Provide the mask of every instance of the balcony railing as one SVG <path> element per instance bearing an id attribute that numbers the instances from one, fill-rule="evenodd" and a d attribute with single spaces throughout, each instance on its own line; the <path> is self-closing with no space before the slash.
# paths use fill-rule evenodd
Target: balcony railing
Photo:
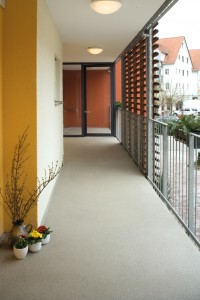
<path id="1" fill-rule="evenodd" d="M 182 131 L 178 131 L 175 135 L 170 135 L 167 123 L 159 122 L 155 120 L 149 120 L 147 123 L 147 119 L 142 116 L 137 116 L 130 112 L 122 110 L 122 115 L 121 119 L 122 123 L 121 138 L 122 143 L 125 148 L 141 170 L 147 177 L 157 192 L 167 205 L 173 212 L 186 230 L 200 247 L 200 136 L 192 133 L 185 135 Z M 116 120 L 120 123 L 120 117 Z M 117 124 L 118 128 L 120 128 L 120 124 Z"/>
<path id="2" fill-rule="evenodd" d="M 177 131 L 175 135 L 170 135 L 168 125 L 154 120 L 149 120 L 151 129 L 152 127 L 153 139 L 153 150 L 149 155 L 149 159 L 153 160 L 153 165 L 152 172 L 148 176 L 149 179 L 158 192 L 172 210 L 195 241 L 200 245 L 200 155 L 200 136 L 192 133 L 185 134 L 182 130 Z"/>

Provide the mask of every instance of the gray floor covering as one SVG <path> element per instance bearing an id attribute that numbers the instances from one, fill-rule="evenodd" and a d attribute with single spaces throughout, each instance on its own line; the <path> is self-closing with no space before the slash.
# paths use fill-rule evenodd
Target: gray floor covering
<path id="1" fill-rule="evenodd" d="M 85 138 L 65 138 L 65 163 L 57 184 L 46 219 L 45 224 L 50 226 L 53 230 L 50 243 L 44 246 L 39 253 L 28 253 L 27 257 L 21 261 L 15 259 L 11 250 L 4 246 L 0 246 L 0 300 L 44 300 L 48 299 L 67 300 L 184 300 L 200 300 L 200 252 L 159 198 L 149 183 L 140 173 L 129 156 L 115 138 L 109 137 L 87 137 Z"/>

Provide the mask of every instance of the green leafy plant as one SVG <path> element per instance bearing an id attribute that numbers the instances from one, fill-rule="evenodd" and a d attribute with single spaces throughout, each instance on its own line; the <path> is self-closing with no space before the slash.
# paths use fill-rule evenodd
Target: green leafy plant
<path id="1" fill-rule="evenodd" d="M 22 235 L 15 241 L 14 246 L 16 249 L 23 249 L 27 247 L 28 245 L 28 241 L 26 236 Z"/>
<path id="2" fill-rule="evenodd" d="M 45 239 L 46 238 L 48 234 L 52 233 L 54 231 L 50 231 L 50 227 L 47 228 L 45 225 L 42 225 L 38 227 L 37 230 L 38 232 L 42 234 L 43 239 Z"/>
<path id="3" fill-rule="evenodd" d="M 200 117 L 196 117 L 192 115 L 186 115 L 188 116 L 183 116 L 178 119 L 179 120 L 170 121 L 168 124 L 169 128 L 169 132 L 172 134 L 176 132 L 174 131 L 181 130 L 186 134 L 189 132 L 200 132 Z"/>
<path id="4" fill-rule="evenodd" d="M 32 230 L 28 235 L 26 239 L 27 239 L 28 243 L 32 245 L 33 244 L 40 242 L 41 242 L 43 237 L 41 233 L 36 230 Z"/>
<path id="5" fill-rule="evenodd" d="M 39 197 L 42 192 L 51 181 L 57 176 L 63 166 L 58 167 L 58 161 L 54 165 L 52 162 L 51 166 L 48 166 L 48 171 L 44 170 L 44 177 L 40 180 L 39 178 L 37 187 L 31 191 L 26 189 L 26 183 L 27 175 L 24 170 L 24 163 L 30 158 L 27 154 L 27 150 L 29 146 L 28 142 L 27 144 L 28 127 L 24 132 L 21 137 L 18 137 L 18 142 L 15 147 L 12 161 L 10 173 L 7 177 L 5 185 L 4 194 L 0 188 L 0 195 L 3 201 L 0 204 L 2 204 L 5 210 L 12 220 L 13 224 L 21 224 L 32 208 L 38 203 Z"/>
<path id="6" fill-rule="evenodd" d="M 115 107 L 118 108 L 122 108 L 122 102 L 120 101 L 115 101 Z"/>

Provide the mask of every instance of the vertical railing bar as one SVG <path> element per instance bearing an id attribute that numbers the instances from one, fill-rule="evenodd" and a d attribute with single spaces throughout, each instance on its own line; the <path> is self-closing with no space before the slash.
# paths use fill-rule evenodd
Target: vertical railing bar
<path id="1" fill-rule="evenodd" d="M 172 204 L 175 209 L 175 157 L 176 145 L 176 141 L 174 137 L 173 139 L 173 160 L 172 164 L 173 172 L 173 202 Z"/>
<path id="2" fill-rule="evenodd" d="M 167 125 L 163 127 L 163 147 L 162 151 L 163 159 L 163 182 L 162 180 L 163 187 L 162 185 L 163 193 L 164 197 L 168 200 L 168 130 Z"/>
<path id="3" fill-rule="evenodd" d="M 133 158 L 133 147 L 134 149 L 133 144 L 134 146 L 133 141 L 134 137 L 133 124 L 134 122 L 133 117 L 133 113 L 131 113 L 131 123 L 130 121 L 131 126 L 130 131 L 131 135 L 130 140 L 130 145 L 131 149 L 130 153 L 132 158 Z"/>
<path id="4" fill-rule="evenodd" d="M 198 213 L 197 215 L 198 205 L 197 206 L 198 198 L 198 155 L 199 141 L 199 137 L 197 136 L 195 136 L 195 168 L 196 166 L 195 171 L 195 232 L 196 236 L 198 234 L 197 229 L 198 229 L 197 226 L 197 221 Z M 199 224 L 199 219 L 198 222 Z"/>
<path id="5" fill-rule="evenodd" d="M 172 153 L 171 155 L 172 149 L 171 151 L 172 147 L 172 137 L 173 136 L 169 135 L 169 162 L 168 160 L 169 168 L 169 174 L 168 172 L 169 180 L 169 185 L 170 191 L 169 191 L 170 193 L 168 201 L 171 203 L 171 173 L 172 175 L 171 171 L 171 167 Z"/>
<path id="6" fill-rule="evenodd" d="M 137 122 L 138 128 L 137 133 L 138 131 L 137 142 L 137 152 L 138 150 L 137 157 L 137 162 L 139 167 L 141 166 L 140 161 L 140 154 L 141 156 L 140 149 L 141 148 L 140 145 L 141 129 L 140 118 L 141 117 L 137 116 Z"/>
<path id="7" fill-rule="evenodd" d="M 163 160 L 162 143 L 162 139 L 163 129 L 165 127 L 161 126 L 160 125 L 159 140 L 159 148 L 160 158 L 159 162 L 160 166 L 159 171 L 160 169 L 160 188 L 163 189 L 163 169 L 164 165 Z"/>
<path id="8" fill-rule="evenodd" d="M 183 179 L 182 182 L 182 186 L 180 198 L 181 198 L 182 206 L 182 215 L 184 219 L 184 209 L 183 211 L 184 204 L 183 206 L 184 200 L 183 196 L 184 194 L 184 190 Z M 184 145 L 182 145 L 181 150 L 182 158 L 182 162 L 181 166 L 183 177 L 184 175 Z"/>
<path id="9" fill-rule="evenodd" d="M 186 224 L 188 224 L 188 220 L 189 206 L 188 191 L 188 184 L 186 184 L 186 193 L 185 191 L 186 198 L 185 202 L 186 212 Z M 185 146 L 186 150 L 185 153 L 186 151 L 186 167 L 187 165 L 188 166 L 189 162 L 189 158 L 188 160 L 189 154 L 188 147 Z M 187 166 L 186 168 L 186 183 L 188 183 L 189 170 L 188 168 Z"/>
<path id="10" fill-rule="evenodd" d="M 181 144 L 179 141 L 178 154 L 179 158 L 178 165 L 179 167 L 178 186 L 179 193 L 178 198 L 178 203 L 179 209 L 178 207 L 179 212 L 179 216 L 180 214 L 182 218 L 184 216 L 181 214 L 182 208 L 181 210 L 181 206 L 183 207 L 183 202 L 182 205 L 181 204 L 181 192 L 180 194 L 181 186 Z"/>
<path id="11" fill-rule="evenodd" d="M 175 181 L 176 175 L 176 158 L 177 144 L 177 140 L 175 140 L 175 147 L 174 158 L 173 163 L 174 161 L 174 167 L 173 165 L 174 169 L 174 203 L 173 204 L 176 212 L 177 212 L 176 207 L 176 185 Z"/>
<path id="12" fill-rule="evenodd" d="M 135 115 L 133 113 L 133 146 L 134 144 L 133 151 L 133 156 L 135 162 L 136 159 L 136 150 L 135 135 L 136 121 Z"/>
<path id="13" fill-rule="evenodd" d="M 152 125 L 154 124 L 149 120 L 153 118 L 153 60 L 152 39 L 152 28 L 150 28 L 146 34 L 146 89 L 147 109 L 147 165 L 147 174 L 152 181 L 153 177 L 153 130 Z"/>
<path id="14" fill-rule="evenodd" d="M 189 153 L 188 176 L 188 209 L 188 226 L 192 233 L 194 233 L 194 136 L 190 134 L 189 135 Z"/>

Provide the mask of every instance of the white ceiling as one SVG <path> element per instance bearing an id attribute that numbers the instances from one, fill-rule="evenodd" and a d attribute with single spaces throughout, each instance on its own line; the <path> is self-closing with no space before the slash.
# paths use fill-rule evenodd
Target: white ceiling
<path id="1" fill-rule="evenodd" d="M 110 15 L 97 14 L 90 7 L 90 0 L 45 0 L 55 23 L 64 45 L 64 62 L 113 62 L 133 39 L 137 34 L 157 11 L 166 0 L 122 0 L 122 8 L 115 13 Z M 92 55 L 86 52 L 86 47 L 96 46 L 101 47 L 105 50 L 100 55 Z"/>

